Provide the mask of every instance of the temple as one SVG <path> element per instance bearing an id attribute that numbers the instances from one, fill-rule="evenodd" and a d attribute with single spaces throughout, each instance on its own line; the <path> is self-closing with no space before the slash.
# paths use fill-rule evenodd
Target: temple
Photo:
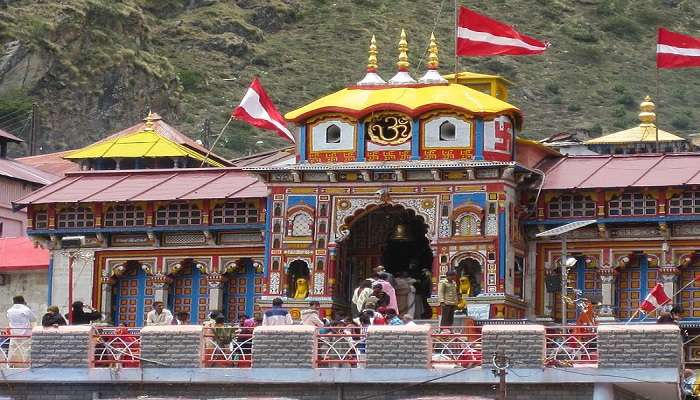
<path id="1" fill-rule="evenodd" d="M 560 239 L 535 238 L 536 233 L 573 221 L 594 219 L 596 223 L 568 234 L 568 256 L 575 259 L 567 283 L 599 304 L 601 318 L 627 319 L 658 280 L 670 296 L 700 272 L 700 154 L 685 152 L 685 141 L 656 128 L 651 98 L 641 103 L 640 126 L 586 144 L 606 147 L 597 155 L 566 155 L 522 136 L 523 118 L 519 109 L 508 102 L 508 81 L 496 76 L 464 72 L 443 76 L 439 72 L 438 44 L 433 36 L 427 59 L 427 71 L 417 78 L 411 73 L 406 34 L 399 41 L 396 73 L 386 81 L 377 70 L 377 42 L 372 38 L 365 77 L 359 81 L 285 114 L 296 136 L 296 147 L 228 161 L 189 141 L 154 114 L 145 120 L 96 144 L 62 155 L 79 166 L 59 180 L 14 203 L 17 208 L 28 208 L 28 235 L 51 251 L 49 303 L 66 307 L 70 298 L 91 303 L 117 323 L 140 326 L 153 300 L 164 300 L 173 311 L 188 311 L 192 322 L 202 321 L 210 311 L 221 311 L 230 319 L 258 313 L 280 296 L 296 318 L 310 299 L 318 300 L 326 314 L 347 312 L 354 287 L 379 264 L 395 275 L 406 275 L 416 279 L 417 318 L 436 318 L 439 312 L 436 290 L 438 279 L 451 269 L 458 271 L 469 314 L 478 319 L 522 319 L 552 321 L 561 317 L 561 298 L 547 283 L 559 274 L 562 252 Z M 686 322 L 700 317 L 700 287 L 689 286 L 675 300 L 684 307 Z M 572 321 L 578 315 L 572 303 L 568 316 Z M 625 147 L 634 141 L 637 154 Z"/>

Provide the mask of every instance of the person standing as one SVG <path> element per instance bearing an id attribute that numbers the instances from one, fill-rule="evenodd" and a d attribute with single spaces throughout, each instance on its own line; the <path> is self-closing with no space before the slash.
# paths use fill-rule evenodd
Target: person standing
<path id="1" fill-rule="evenodd" d="M 447 272 L 445 279 L 441 280 L 438 286 L 438 298 L 441 309 L 441 314 L 440 327 L 451 327 L 454 323 L 454 313 L 462 295 L 458 292 L 457 281 L 457 274 L 453 269 Z"/>
<path id="2" fill-rule="evenodd" d="M 398 305 L 395 288 L 389 281 L 389 276 L 385 273 L 380 273 L 379 278 L 374 285 L 381 284 L 383 292 L 385 292 L 389 297 L 389 302 L 388 307 L 393 309 L 398 310 Z"/>
<path id="3" fill-rule="evenodd" d="M 287 310 L 283 308 L 283 300 L 278 297 L 272 300 L 272 308 L 268 310 L 263 314 L 262 326 L 288 325 L 293 325 L 293 320 L 291 316 Z"/>
<path id="4" fill-rule="evenodd" d="M 9 324 L 11 338 L 8 353 L 9 366 L 19 367 L 26 366 L 28 361 L 32 327 L 32 323 L 36 321 L 36 317 L 32 310 L 27 306 L 23 296 L 15 296 L 13 299 L 13 306 L 8 309 L 6 314 Z"/>
<path id="5" fill-rule="evenodd" d="M 372 280 L 365 280 L 361 281 L 359 287 L 355 289 L 352 300 L 353 306 L 353 317 L 358 317 L 364 307 L 364 304 L 369 297 L 373 294 L 372 285 Z"/>
<path id="6" fill-rule="evenodd" d="M 326 324 L 320 319 L 319 309 L 320 311 L 320 303 L 317 301 L 310 301 L 309 308 L 301 311 L 301 315 L 302 325 L 306 325 L 318 327 L 322 327 Z"/>
<path id="7" fill-rule="evenodd" d="M 63 325 L 67 325 L 65 318 L 61 315 L 58 306 L 49 306 L 47 310 L 46 314 L 43 315 L 42 320 L 42 327 L 57 327 Z"/>
<path id="8" fill-rule="evenodd" d="M 93 321 L 98 320 L 102 318 L 102 314 L 98 311 L 97 311 L 86 305 L 81 301 L 75 301 L 72 305 L 72 318 L 71 325 L 84 325 L 89 324 Z"/>
<path id="9" fill-rule="evenodd" d="M 149 326 L 157 326 L 170 325 L 172 321 L 173 317 L 172 313 L 168 310 L 164 308 L 164 303 L 160 301 L 153 302 L 153 309 L 147 314 L 146 325 Z"/>

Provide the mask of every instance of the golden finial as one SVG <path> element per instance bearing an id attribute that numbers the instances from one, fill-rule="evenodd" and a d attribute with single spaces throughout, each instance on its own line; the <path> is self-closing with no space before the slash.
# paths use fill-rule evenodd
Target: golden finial
<path id="1" fill-rule="evenodd" d="M 377 61 L 377 49 L 375 35 L 372 35 L 371 42 L 370 42 L 368 62 L 367 67 L 367 71 L 370 72 L 376 72 L 377 68 L 378 68 Z"/>
<path id="2" fill-rule="evenodd" d="M 651 97 L 647 95 L 644 100 L 640 105 L 640 109 L 639 118 L 641 122 L 641 125 L 654 125 L 656 119 L 656 115 L 654 111 L 655 109 L 655 104 L 651 101 Z"/>
<path id="3" fill-rule="evenodd" d="M 153 114 L 149 109 L 149 112 L 146 118 L 145 119 L 145 131 L 151 131 L 153 130 L 154 122 L 153 124 L 154 117 L 153 119 Z"/>
<path id="4" fill-rule="evenodd" d="M 401 32 L 399 44 L 398 46 L 399 50 L 399 54 L 398 61 L 397 65 L 400 71 L 407 71 L 410 65 L 408 61 L 408 44 L 406 38 L 406 34 L 404 29 L 402 29 Z"/>
<path id="5" fill-rule="evenodd" d="M 428 57 L 428 62 L 427 64 L 429 69 L 433 69 L 434 70 L 438 69 L 439 65 L 438 54 L 438 48 L 434 34 L 435 33 L 431 33 L 430 44 L 428 50 L 429 54 Z"/>

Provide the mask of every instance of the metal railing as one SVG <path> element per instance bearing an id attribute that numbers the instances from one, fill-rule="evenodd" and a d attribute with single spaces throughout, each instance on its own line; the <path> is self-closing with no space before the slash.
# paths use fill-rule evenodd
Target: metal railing
<path id="1" fill-rule="evenodd" d="M 597 326 L 548 326 L 546 329 L 546 349 L 545 366 L 550 367 L 570 367 L 583 364 L 589 366 L 598 364 L 597 337 Z"/>
<path id="2" fill-rule="evenodd" d="M 247 368 L 252 367 L 253 328 L 225 327 L 204 327 L 204 341 L 205 339 L 203 367 L 224 367 Z"/>
<path id="3" fill-rule="evenodd" d="M 31 328 L 0 328 L 0 368 L 30 368 L 31 344 Z"/>
<path id="4" fill-rule="evenodd" d="M 363 368 L 366 364 L 366 349 L 367 327 L 330 327 L 328 328 L 319 328 L 316 332 L 315 338 L 316 354 L 316 360 L 315 364 L 317 368 Z"/>
<path id="5" fill-rule="evenodd" d="M 482 326 L 461 327 L 436 327 L 431 333 L 431 347 L 432 351 L 431 364 L 432 368 L 469 368 L 482 365 Z"/>
<path id="6" fill-rule="evenodd" d="M 108 367 L 137 368 L 141 366 L 141 341 L 140 328 L 112 327 L 95 327 L 94 334 L 95 341 L 94 358 L 93 360 L 95 367 Z"/>

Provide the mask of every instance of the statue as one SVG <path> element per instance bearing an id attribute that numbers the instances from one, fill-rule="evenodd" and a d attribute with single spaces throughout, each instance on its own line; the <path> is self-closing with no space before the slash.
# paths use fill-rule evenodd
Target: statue
<path id="1" fill-rule="evenodd" d="M 308 282 L 306 278 L 297 278 L 296 281 L 296 289 L 293 298 L 298 299 L 305 299 L 308 295 Z"/>
<path id="2" fill-rule="evenodd" d="M 460 301 L 457 307 L 459 309 L 465 309 L 467 306 L 465 298 L 472 296 L 472 289 L 471 278 L 468 276 L 461 276 L 459 279 L 459 290 L 462 296 Z"/>

